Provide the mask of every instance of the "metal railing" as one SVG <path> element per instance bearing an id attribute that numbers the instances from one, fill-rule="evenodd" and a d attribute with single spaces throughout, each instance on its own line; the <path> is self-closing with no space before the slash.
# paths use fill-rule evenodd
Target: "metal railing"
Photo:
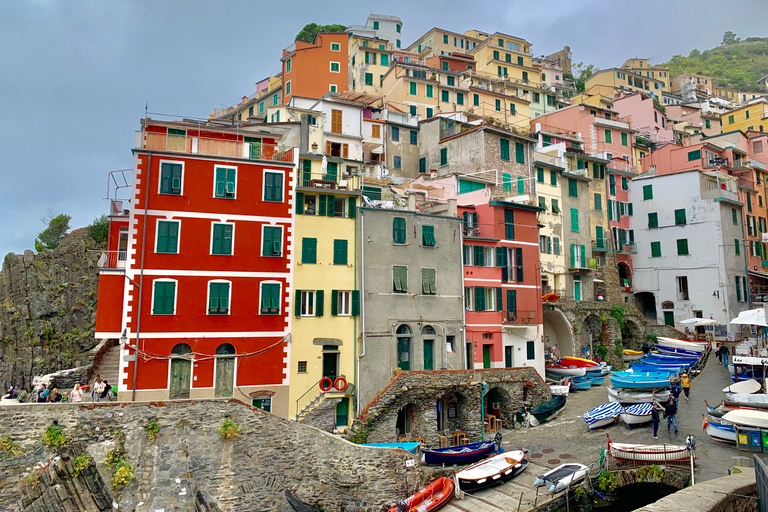
<path id="1" fill-rule="evenodd" d="M 536 311 L 526 310 L 518 310 L 516 311 L 506 311 L 502 312 L 502 323 L 506 325 L 534 325 L 536 322 Z"/>
<path id="2" fill-rule="evenodd" d="M 612 246 L 612 238 L 604 238 L 596 239 L 591 241 L 591 245 L 593 250 L 606 251 L 610 251 Z"/>
<path id="3" fill-rule="evenodd" d="M 118 250 L 116 251 L 103 251 L 97 263 L 97 265 L 100 269 L 109 270 L 125 269 L 127 260 L 127 250 Z"/>
<path id="4" fill-rule="evenodd" d="M 167 151 L 201 155 L 258 160 L 293 162 L 293 148 L 287 148 L 280 145 L 254 142 L 246 142 L 222 138 L 193 136 L 146 132 L 146 141 L 143 147 L 150 150 Z"/>
<path id="5" fill-rule="evenodd" d="M 306 187 L 345 190 L 356 190 L 360 188 L 360 175 L 339 174 L 338 172 L 313 173 L 301 171 L 299 173 L 299 186 Z"/>
<path id="6" fill-rule="evenodd" d="M 302 395 L 296 400 L 296 420 L 323 397 L 326 392 L 319 387 L 322 380 L 321 378 L 314 384 Z"/>

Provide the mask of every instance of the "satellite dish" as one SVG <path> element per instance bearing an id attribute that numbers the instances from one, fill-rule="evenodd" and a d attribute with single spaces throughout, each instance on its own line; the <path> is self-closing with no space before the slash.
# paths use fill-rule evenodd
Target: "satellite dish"
<path id="1" fill-rule="evenodd" d="M 381 175 L 383 176 L 387 176 L 389 175 L 389 171 L 388 169 L 383 167 L 381 171 Z"/>

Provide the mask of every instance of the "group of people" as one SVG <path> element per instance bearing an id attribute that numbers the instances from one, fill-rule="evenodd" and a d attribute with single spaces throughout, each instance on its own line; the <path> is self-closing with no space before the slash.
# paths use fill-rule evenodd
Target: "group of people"
<path id="1" fill-rule="evenodd" d="M 58 388 L 49 388 L 45 383 L 41 383 L 40 388 L 33 402 L 42 403 L 52 403 L 66 401 L 78 403 L 76 402 L 82 402 L 84 391 L 79 382 L 75 384 L 73 390 L 67 394 L 63 394 L 59 392 Z M 90 388 L 92 401 L 97 402 L 114 398 L 115 394 L 112 388 L 106 380 L 102 380 L 98 374 Z M 4 399 L 18 399 L 20 395 L 19 391 L 12 386 L 7 389 L 7 395 L 3 396 Z"/>
<path id="2" fill-rule="evenodd" d="M 716 354 L 720 363 L 727 367 L 729 363 L 730 351 L 728 347 L 724 344 L 719 343 L 717 346 Z"/>
<path id="3" fill-rule="evenodd" d="M 668 388 L 669 396 L 667 401 L 662 405 L 655 401 L 651 413 L 651 418 L 653 426 L 653 439 L 658 439 L 658 430 L 662 414 L 667 420 L 667 429 L 669 433 L 673 427 L 676 435 L 678 432 L 676 421 L 676 417 L 678 410 L 678 403 L 681 392 L 685 393 L 686 401 L 688 401 L 690 396 L 691 381 L 687 373 L 683 373 L 679 381 L 670 380 L 670 385 Z"/>

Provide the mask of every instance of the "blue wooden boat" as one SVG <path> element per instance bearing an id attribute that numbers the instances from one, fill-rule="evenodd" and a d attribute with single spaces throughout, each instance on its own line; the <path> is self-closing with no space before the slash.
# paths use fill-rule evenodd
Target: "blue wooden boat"
<path id="1" fill-rule="evenodd" d="M 458 465 L 465 464 L 479 460 L 496 451 L 502 451 L 500 437 L 499 435 L 498 447 L 495 440 L 477 442 L 464 445 L 436 449 L 422 448 L 422 461 L 428 465 Z"/>
<path id="2" fill-rule="evenodd" d="M 592 385 L 591 380 L 587 380 L 579 381 L 574 380 L 573 383 L 575 387 L 579 390 L 584 390 L 589 389 Z"/>
<path id="3" fill-rule="evenodd" d="M 691 355 L 680 353 L 652 352 L 646 356 L 646 358 L 669 359 L 684 359 L 696 361 L 701 358 L 701 354 Z"/>
<path id="4" fill-rule="evenodd" d="M 615 372 L 610 377 L 611 383 L 615 388 L 632 389 L 647 389 L 664 388 L 670 385 L 668 374 L 639 374 L 633 375 L 629 372 Z M 628 375 L 616 375 L 616 373 L 628 373 Z"/>
<path id="5" fill-rule="evenodd" d="M 612 376 L 616 376 L 622 378 L 630 377 L 635 378 L 645 377 L 646 378 L 665 378 L 668 380 L 671 375 L 673 376 L 679 372 L 677 371 L 655 371 L 647 372 L 625 371 L 618 372 L 613 372 Z"/>
<path id="6" fill-rule="evenodd" d="M 682 369 L 684 372 L 686 367 L 682 366 L 666 365 L 655 365 L 640 363 L 632 363 L 631 366 L 632 371 L 636 373 L 661 372 L 667 372 L 672 374 L 676 374 Z"/>
<path id="7" fill-rule="evenodd" d="M 667 354 L 676 354 L 690 356 L 698 358 L 702 355 L 701 353 L 693 350 L 684 349 L 680 348 L 663 346 L 658 346 L 657 349 L 661 352 Z"/>
<path id="8" fill-rule="evenodd" d="M 592 386 L 596 386 L 604 384 L 605 376 L 596 376 L 594 377 L 589 377 L 590 382 Z"/>
<path id="9" fill-rule="evenodd" d="M 378 447 L 389 448 L 398 448 L 410 453 L 415 454 L 417 453 L 418 448 L 421 443 L 417 442 L 409 442 L 407 443 L 372 443 L 362 444 L 362 446 Z"/>
<path id="10" fill-rule="evenodd" d="M 601 405 L 592 409 L 583 415 L 583 418 L 590 430 L 594 430 L 615 423 L 623 409 L 623 408 L 619 403 L 613 402 L 609 402 L 609 403 Z"/>

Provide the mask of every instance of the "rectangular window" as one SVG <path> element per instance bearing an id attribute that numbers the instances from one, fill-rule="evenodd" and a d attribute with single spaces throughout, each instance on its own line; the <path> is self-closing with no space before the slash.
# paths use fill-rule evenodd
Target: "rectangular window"
<path id="1" fill-rule="evenodd" d="M 433 108 L 427 107 L 426 110 L 426 117 L 428 118 L 432 118 L 433 116 Z"/>
<path id="2" fill-rule="evenodd" d="M 741 280 L 740 276 L 735 276 L 736 291 L 737 299 L 738 302 L 742 302 L 741 284 Z"/>
<path id="3" fill-rule="evenodd" d="M 407 266 L 393 266 L 393 291 L 396 293 L 407 293 Z"/>
<path id="4" fill-rule="evenodd" d="M 496 50 L 494 50 L 493 53 L 493 59 L 498 60 L 500 60 L 500 52 Z"/>
<path id="5" fill-rule="evenodd" d="M 696 151 L 692 151 L 688 152 L 688 161 L 700 160 L 701 158 L 701 151 L 699 150 L 694 150 Z"/>
<path id="6" fill-rule="evenodd" d="M 389 66 L 389 55 L 387 54 L 381 54 L 380 57 L 380 64 L 383 66 Z"/>
<path id="7" fill-rule="evenodd" d="M 551 204 L 552 214 L 556 214 L 560 213 L 559 203 L 559 199 L 553 199 L 551 200 Z"/>
<path id="8" fill-rule="evenodd" d="M 157 253 L 169 253 L 173 254 L 178 253 L 178 245 L 180 221 L 158 221 L 157 228 L 156 246 L 155 251 Z"/>
<path id="9" fill-rule="evenodd" d="M 431 84 L 426 84 L 426 97 L 429 98 L 433 98 L 433 85 Z"/>
<path id="10" fill-rule="evenodd" d="M 457 105 L 464 105 L 464 94 L 462 93 L 456 93 L 456 99 Z"/>
<path id="11" fill-rule="evenodd" d="M 676 210 L 675 211 L 675 224 L 677 225 L 686 224 L 686 214 L 685 209 L 678 209 Z"/>
<path id="12" fill-rule="evenodd" d="M 290 58 L 286 60 L 286 72 L 290 72 L 291 70 L 292 58 L 291 60 Z"/>
<path id="13" fill-rule="evenodd" d="M 628 146 L 628 134 L 623 132 L 621 132 L 621 144 L 624 146 Z"/>
<path id="14" fill-rule="evenodd" d="M 265 315 L 275 315 L 279 314 L 280 308 L 280 284 L 276 283 L 261 283 L 261 295 L 260 314 Z"/>
<path id="15" fill-rule="evenodd" d="M 423 174 L 427 172 L 426 163 L 426 157 L 423 157 L 419 159 L 419 173 Z"/>
<path id="16" fill-rule="evenodd" d="M 648 227 L 650 228 L 654 228 L 658 227 L 658 213 L 654 212 L 650 213 L 648 213 Z"/>
<path id="17" fill-rule="evenodd" d="M 643 188 L 643 198 L 644 200 L 648 200 L 653 199 L 653 190 L 652 185 L 644 185 Z"/>
<path id="18" fill-rule="evenodd" d="M 516 107 L 514 103 L 510 103 L 509 105 L 510 109 L 510 114 L 512 115 L 516 115 Z"/>
<path id="19" fill-rule="evenodd" d="M 541 208 L 545 211 L 547 210 L 546 201 L 546 197 L 542 196 L 539 196 L 538 199 L 539 207 Z"/>
<path id="20" fill-rule="evenodd" d="M 298 297 L 300 302 L 298 310 L 298 316 L 306 317 L 309 316 L 315 316 L 315 292 L 306 290 L 297 290 Z"/>
<path id="21" fill-rule="evenodd" d="M 612 143 L 612 133 L 610 129 L 605 129 L 604 133 L 605 137 L 605 143 L 610 144 Z"/>
<path id="22" fill-rule="evenodd" d="M 578 185 L 576 180 L 571 178 L 568 178 L 568 183 L 569 197 L 572 197 L 577 198 L 578 196 Z"/>
<path id="23" fill-rule="evenodd" d="M 302 260 L 301 260 L 303 264 L 312 264 L 317 263 L 317 238 L 302 238 Z"/>
<path id="24" fill-rule="evenodd" d="M 516 162 L 520 164 L 525 164 L 525 145 L 519 142 L 515 142 L 516 154 Z"/>
<path id="25" fill-rule="evenodd" d="M 331 112 L 332 113 L 331 128 L 331 132 L 339 134 L 342 133 L 343 123 L 343 112 L 337 109 L 333 109 Z"/>
<path id="26" fill-rule="evenodd" d="M 440 151 L 440 166 L 444 166 L 448 164 L 448 152 L 447 148 L 441 148 Z"/>
<path id="27" fill-rule="evenodd" d="M 661 257 L 661 243 L 659 242 L 651 242 L 651 257 Z"/>
<path id="28" fill-rule="evenodd" d="M 686 239 L 678 239 L 677 242 L 677 251 L 678 255 L 689 255 L 688 244 L 688 240 Z"/>
<path id="29" fill-rule="evenodd" d="M 475 94 L 477 93 L 473 94 L 473 104 L 474 106 L 478 106 L 480 105 L 480 101 L 479 94 Z"/>
<path id="30" fill-rule="evenodd" d="M 441 92 L 441 101 L 446 103 L 450 101 L 449 92 L 449 91 L 444 90 L 442 91 Z"/>
<path id="31" fill-rule="evenodd" d="M 544 183 L 544 169 L 540 167 L 538 167 L 536 168 L 537 178 L 537 182 L 540 183 Z"/>
<path id="32" fill-rule="evenodd" d="M 331 51 L 335 52 L 339 52 L 340 50 L 340 43 L 331 43 Z"/>
<path id="33" fill-rule="evenodd" d="M 393 167 L 396 169 L 401 169 L 401 157 L 399 156 L 394 156 L 393 159 Z"/>
<path id="34" fill-rule="evenodd" d="M 287 81 L 285 89 L 286 93 L 285 91 L 286 96 L 289 96 L 291 93 L 291 81 Z"/>
<path id="35" fill-rule="evenodd" d="M 264 176 L 264 201 L 275 202 L 283 202 L 283 173 L 265 171 Z"/>
<path id="36" fill-rule="evenodd" d="M 215 198 L 234 198 L 236 191 L 236 169 L 234 168 L 216 167 L 215 172 Z"/>
<path id="37" fill-rule="evenodd" d="M 443 37 L 443 43 L 445 44 L 449 44 L 449 36 L 444 34 Z"/>
<path id="38" fill-rule="evenodd" d="M 272 257 L 281 256 L 282 234 L 282 228 L 271 226 L 264 226 L 263 231 L 262 256 Z"/>
<path id="39" fill-rule="evenodd" d="M 615 196 L 616 194 L 616 190 L 615 175 L 611 174 L 609 176 L 609 192 L 610 196 Z"/>
<path id="40" fill-rule="evenodd" d="M 216 255 L 232 255 L 233 224 L 229 224 L 213 223 L 212 243 L 211 254 Z M 276 229 L 280 230 L 280 228 L 272 228 Z"/>
<path id="41" fill-rule="evenodd" d="M 514 212 L 513 210 L 505 209 L 504 211 L 505 233 L 505 239 L 511 240 L 515 240 L 515 233 Z"/>
<path id="42" fill-rule="evenodd" d="M 393 242 L 397 244 L 405 244 L 406 240 L 406 227 L 405 218 L 395 217 L 393 220 Z"/>
<path id="43" fill-rule="evenodd" d="M 510 150 L 509 143 L 510 141 L 507 139 L 502 139 L 504 138 L 500 139 L 500 158 L 503 160 L 510 160 L 510 156 L 509 151 Z"/>
<path id="44" fill-rule="evenodd" d="M 740 254 L 740 242 L 738 239 L 734 239 L 735 249 L 735 254 L 738 255 Z"/>
<path id="45" fill-rule="evenodd" d="M 597 210 L 602 210 L 602 205 L 601 194 L 595 192 L 594 197 L 594 209 Z"/>
<path id="46" fill-rule="evenodd" d="M 535 358 L 535 342 L 533 341 L 527 341 L 527 359 L 530 360 L 534 360 Z"/>
<path id="47" fill-rule="evenodd" d="M 230 283 L 226 282 L 209 282 L 209 295 L 208 314 L 229 314 L 229 309 Z"/>
<path id="48" fill-rule="evenodd" d="M 525 193 L 525 181 L 523 177 L 517 177 L 517 193 L 521 195 Z"/>
<path id="49" fill-rule="evenodd" d="M 737 209 L 733 208 L 732 209 L 732 220 L 734 225 L 738 225 L 738 213 Z"/>
<path id="50" fill-rule="evenodd" d="M 501 101 L 500 99 L 496 99 L 495 102 L 495 110 L 497 111 L 501 111 Z"/>
<path id="51" fill-rule="evenodd" d="M 554 171 L 550 171 L 550 184 L 553 186 L 557 186 L 557 175 L 556 171 L 552 170 Z"/>
<path id="52" fill-rule="evenodd" d="M 160 195 L 161 194 L 181 195 L 182 164 L 166 163 L 161 163 Z"/>
<path id="53" fill-rule="evenodd" d="M 447 84 L 450 86 L 455 86 L 455 77 L 451 76 L 448 76 L 447 79 Z"/>
<path id="54" fill-rule="evenodd" d="M 391 140 L 394 141 L 399 141 L 399 127 L 395 126 L 391 126 Z"/>
<path id="55" fill-rule="evenodd" d="M 152 307 L 152 315 L 171 315 L 175 314 L 175 306 L 176 282 L 170 281 L 161 281 L 157 280 L 153 282 L 154 289 Z"/>
<path id="56" fill-rule="evenodd" d="M 734 122 L 734 115 L 729 115 L 728 120 L 729 124 L 733 124 Z"/>
<path id="57" fill-rule="evenodd" d="M 413 145 L 417 145 L 418 143 L 418 132 L 415 130 L 410 130 L 410 143 Z"/>
<path id="58" fill-rule="evenodd" d="M 340 63 L 338 62 L 330 62 L 330 71 L 332 72 L 336 72 L 336 73 L 340 72 Z"/>
<path id="59" fill-rule="evenodd" d="M 436 269 L 423 268 L 421 269 L 422 275 L 422 291 L 424 295 L 436 295 Z"/>
<path id="60" fill-rule="evenodd" d="M 298 361 L 297 368 L 297 373 L 307 373 L 307 361 Z"/>
<path id="61" fill-rule="evenodd" d="M 426 247 L 434 247 L 436 244 L 434 232 L 434 226 L 422 225 L 422 245 Z"/>
<path id="62" fill-rule="evenodd" d="M 368 86 L 372 86 L 373 84 L 373 74 L 371 73 L 365 73 L 365 85 Z"/>
<path id="63" fill-rule="evenodd" d="M 417 95 L 417 83 L 415 82 L 409 82 L 409 94 L 415 96 Z"/>
<path id="64" fill-rule="evenodd" d="M 579 232 L 579 216 L 578 209 L 574 208 L 571 208 L 571 230 L 575 232 Z"/>
<path id="65" fill-rule="evenodd" d="M 622 190 L 628 190 L 628 181 L 626 177 L 622 177 L 621 180 L 622 186 Z"/>
<path id="66" fill-rule="evenodd" d="M 333 265 L 347 265 L 348 261 L 348 240 L 334 240 L 334 256 Z"/>

